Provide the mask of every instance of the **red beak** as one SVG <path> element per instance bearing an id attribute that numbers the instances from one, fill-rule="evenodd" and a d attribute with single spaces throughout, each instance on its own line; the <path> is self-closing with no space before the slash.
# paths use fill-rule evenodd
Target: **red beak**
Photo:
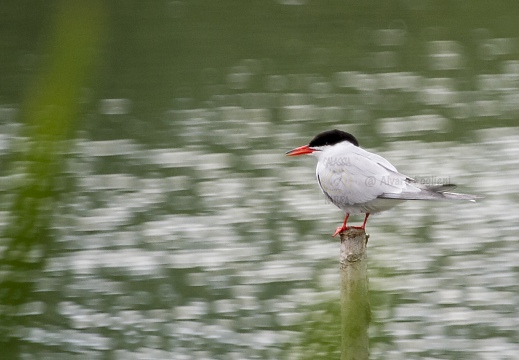
<path id="1" fill-rule="evenodd" d="M 286 153 L 287 156 L 297 156 L 301 155 L 310 154 L 314 152 L 315 150 L 310 148 L 308 145 L 304 145 L 304 146 L 299 147 L 291 150 Z"/>

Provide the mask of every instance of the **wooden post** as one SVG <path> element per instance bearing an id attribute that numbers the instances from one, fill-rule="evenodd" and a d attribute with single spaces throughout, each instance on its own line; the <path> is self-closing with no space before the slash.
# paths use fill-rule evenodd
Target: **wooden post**
<path id="1" fill-rule="evenodd" d="M 341 282 L 341 318 L 342 323 L 341 360 L 360 360 L 369 358 L 369 347 L 368 328 L 370 320 L 370 307 L 368 299 L 368 286 L 366 246 L 368 238 L 364 230 L 351 228 L 340 234 L 341 239 L 340 258 Z"/>

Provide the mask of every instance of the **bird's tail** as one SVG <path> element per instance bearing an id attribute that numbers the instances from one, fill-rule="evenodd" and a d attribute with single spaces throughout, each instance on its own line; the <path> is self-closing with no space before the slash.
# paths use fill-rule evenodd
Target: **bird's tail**
<path id="1" fill-rule="evenodd" d="M 445 199 L 458 200 L 467 200 L 472 202 L 476 202 L 477 198 L 478 199 L 484 198 L 481 196 L 461 193 L 447 192 L 442 192 L 441 194 L 443 195 Z"/>
<path id="2" fill-rule="evenodd" d="M 441 185 L 437 185 L 427 186 L 421 189 L 417 192 L 415 191 L 404 192 L 397 194 L 391 194 L 389 193 L 380 195 L 379 198 L 391 199 L 408 200 L 464 200 L 474 202 L 478 199 L 484 198 L 481 196 L 461 193 L 449 192 L 457 186 L 453 184 L 443 184 Z"/>

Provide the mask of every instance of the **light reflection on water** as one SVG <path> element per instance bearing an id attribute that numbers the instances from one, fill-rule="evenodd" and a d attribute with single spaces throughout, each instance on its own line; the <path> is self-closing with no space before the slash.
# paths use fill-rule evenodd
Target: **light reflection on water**
<path id="1" fill-rule="evenodd" d="M 82 140 L 75 158 L 90 162 L 90 158 L 116 156 L 133 158 L 137 147 L 156 169 L 153 177 L 124 173 L 78 175 L 78 191 L 74 196 L 88 198 L 92 193 L 103 202 L 88 201 L 67 216 L 74 226 L 63 228 L 62 251 L 49 261 L 46 278 L 41 281 L 39 291 L 58 297 L 55 310 L 39 302 L 26 304 L 24 316 L 40 316 L 56 310 L 68 326 L 58 328 L 42 326 L 26 330 L 26 340 L 89 355 L 117 349 L 119 358 L 170 357 L 172 350 L 178 359 L 211 358 L 226 353 L 225 358 L 259 357 L 278 358 L 280 345 L 294 340 L 292 326 L 304 319 L 304 306 L 338 298 L 338 242 L 329 236 L 342 214 L 322 199 L 314 180 L 314 160 L 305 158 L 294 164 L 273 151 L 244 150 L 241 157 L 268 176 L 254 177 L 235 169 L 232 154 L 172 149 L 143 149 L 128 140 L 93 142 Z M 484 194 L 487 198 L 478 203 L 436 203 L 410 202 L 370 220 L 369 233 L 370 288 L 390 298 L 396 295 L 404 300 L 394 304 L 379 304 L 374 309 L 374 333 L 390 333 L 391 345 L 374 343 L 371 350 L 374 358 L 436 351 L 487 354 L 508 358 L 519 351 L 515 335 L 519 320 L 514 314 L 519 302 L 516 294 L 518 261 L 515 186 L 510 180 L 517 176 L 518 128 L 504 130 L 477 130 L 483 144 L 442 143 L 437 152 L 429 149 L 436 144 L 393 140 L 382 153 L 405 172 L 447 174 L 465 190 Z M 155 211 L 184 191 L 193 191 L 200 205 L 195 213 L 183 213 L 182 208 L 146 218 L 146 213 Z M 177 175 L 161 177 L 161 169 L 174 169 Z M 307 230 L 301 230 L 302 222 L 309 223 Z"/>

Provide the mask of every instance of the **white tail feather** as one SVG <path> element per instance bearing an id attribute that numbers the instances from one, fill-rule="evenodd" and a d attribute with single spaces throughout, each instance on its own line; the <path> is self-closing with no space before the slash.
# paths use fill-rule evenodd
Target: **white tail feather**
<path id="1" fill-rule="evenodd" d="M 481 196 L 459 193 L 437 191 L 425 190 L 425 189 L 419 192 L 404 192 L 397 194 L 383 194 L 378 197 L 380 198 L 387 199 L 410 200 L 463 200 L 475 202 L 477 198 L 478 199 L 482 198 Z"/>

